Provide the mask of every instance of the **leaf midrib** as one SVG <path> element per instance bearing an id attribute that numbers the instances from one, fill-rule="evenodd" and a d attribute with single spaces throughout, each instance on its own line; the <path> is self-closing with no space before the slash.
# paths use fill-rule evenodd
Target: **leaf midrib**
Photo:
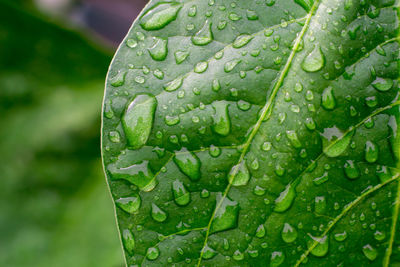
<path id="1" fill-rule="evenodd" d="M 230 173 L 228 181 L 230 181 L 224 193 L 219 202 L 216 206 L 208 224 L 207 229 L 205 240 L 202 247 L 197 266 L 200 266 L 205 247 L 206 247 L 208 240 L 212 223 L 216 213 L 222 204 L 228 193 L 232 185 L 234 178 L 238 172 L 239 165 L 244 159 L 245 155 L 246 155 L 254 137 L 258 131 L 261 125 L 264 120 L 268 119 L 271 114 L 271 110 L 273 106 L 273 102 L 289 70 L 294 57 L 296 55 L 299 46 L 309 26 L 314 13 L 316 12 L 319 6 L 319 0 L 316 0 L 313 5 L 306 17 L 306 21 L 303 27 L 294 44 L 290 55 L 287 60 L 284 68 L 281 72 L 277 81 L 274 86 L 271 94 L 267 102 L 264 107 L 260 117 L 256 123 L 254 127 L 249 136 L 248 140 L 245 144 L 242 152 L 238 162 L 236 165 L 237 167 Z"/>

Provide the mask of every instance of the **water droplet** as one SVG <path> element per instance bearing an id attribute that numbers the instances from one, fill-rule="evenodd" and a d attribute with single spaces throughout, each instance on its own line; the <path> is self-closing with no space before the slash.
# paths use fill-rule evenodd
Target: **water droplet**
<path id="1" fill-rule="evenodd" d="M 325 88 L 322 94 L 321 103 L 322 106 L 327 110 L 333 110 L 336 106 L 336 100 L 333 93 L 333 88 L 329 86 L 330 87 Z"/>
<path id="2" fill-rule="evenodd" d="M 147 249 L 147 251 L 146 255 L 147 259 L 152 260 L 156 260 L 158 258 L 160 253 L 159 254 L 159 249 L 155 247 L 151 247 Z"/>
<path id="3" fill-rule="evenodd" d="M 328 236 L 320 237 L 322 238 L 314 237 L 309 234 L 309 235 L 311 239 L 307 244 L 308 249 L 311 249 L 311 254 L 318 257 L 322 257 L 326 255 L 328 253 L 329 245 L 329 240 Z"/>
<path id="4" fill-rule="evenodd" d="M 364 253 L 365 257 L 371 261 L 373 261 L 377 258 L 378 254 L 377 250 L 374 248 L 369 244 L 365 245 L 362 249 L 363 253 Z"/>
<path id="5" fill-rule="evenodd" d="M 122 123 L 125 133 L 127 139 L 130 147 L 134 149 L 139 149 L 145 145 L 149 137 L 153 124 L 154 114 L 157 104 L 155 97 L 148 95 L 137 95 L 134 99 L 129 105 L 122 119 Z"/>
<path id="6" fill-rule="evenodd" d="M 383 232 L 381 232 L 377 230 L 374 234 L 374 238 L 378 241 L 381 241 L 385 239 L 386 238 L 386 234 Z"/>
<path id="7" fill-rule="evenodd" d="M 280 251 L 273 251 L 271 255 L 270 267 L 277 267 L 281 265 L 284 262 L 285 258 L 284 254 Z"/>
<path id="8" fill-rule="evenodd" d="M 165 123 L 169 126 L 172 126 L 177 124 L 181 121 L 180 120 L 179 116 L 171 116 L 167 115 L 167 117 L 166 115 L 164 119 Z"/>
<path id="9" fill-rule="evenodd" d="M 164 89 L 169 92 L 174 91 L 178 89 L 182 86 L 183 82 L 183 77 L 179 77 L 174 80 L 168 83 L 164 86 Z"/>
<path id="10" fill-rule="evenodd" d="M 216 92 L 218 92 L 221 88 L 221 87 L 220 83 L 218 79 L 214 79 L 212 83 L 212 90 Z"/>
<path id="11" fill-rule="evenodd" d="M 344 241 L 347 237 L 347 233 L 348 232 L 344 231 L 340 233 L 336 233 L 334 236 L 335 240 L 339 242 L 340 242 Z"/>
<path id="12" fill-rule="evenodd" d="M 241 100 L 240 99 L 237 103 L 238 108 L 243 111 L 246 111 L 250 109 L 251 108 L 251 104 L 245 101 Z"/>
<path id="13" fill-rule="evenodd" d="M 222 231 L 230 229 L 237 227 L 237 223 L 239 210 L 239 206 L 237 202 L 231 200 L 227 197 L 225 197 L 222 201 L 222 202 L 219 208 L 216 212 L 210 229 L 210 233 L 213 233 Z M 217 197 L 217 204 L 221 200 L 222 196 L 220 193 Z"/>
<path id="14" fill-rule="evenodd" d="M 203 189 L 200 194 L 200 195 L 202 198 L 206 198 L 209 197 L 210 194 L 208 190 L 207 189 Z"/>
<path id="15" fill-rule="evenodd" d="M 152 39 L 155 41 L 153 46 L 148 49 L 149 53 L 152 58 L 153 59 L 157 61 L 163 61 L 167 57 L 168 51 L 168 40 L 166 39 L 158 38 L 156 37 Z"/>
<path id="16" fill-rule="evenodd" d="M 110 79 L 110 83 L 112 86 L 117 87 L 122 86 L 125 82 L 126 71 L 118 71 L 118 72 L 115 76 Z"/>
<path id="17" fill-rule="evenodd" d="M 224 71 L 228 73 L 232 71 L 241 61 L 240 59 L 235 59 L 230 61 L 229 61 L 225 63 L 224 67 Z"/>
<path id="18" fill-rule="evenodd" d="M 133 195 L 135 196 L 120 198 L 115 201 L 116 205 L 123 210 L 128 213 L 133 214 L 137 211 L 139 210 L 141 203 L 141 199 L 139 195 Z"/>
<path id="19" fill-rule="evenodd" d="M 315 72 L 320 70 L 324 67 L 325 63 L 325 58 L 319 46 L 315 46 L 313 50 L 310 54 L 305 57 L 301 65 L 302 69 L 307 72 Z"/>
<path id="20" fill-rule="evenodd" d="M 356 164 L 351 160 L 347 160 L 345 164 L 344 165 L 344 169 L 346 176 L 350 179 L 355 179 L 359 177 L 360 173 L 360 171 Z"/>
<path id="21" fill-rule="evenodd" d="M 259 17 L 258 16 L 256 12 L 252 10 L 247 10 L 246 13 L 247 19 L 250 20 L 258 20 Z"/>
<path id="22" fill-rule="evenodd" d="M 263 238 L 265 236 L 266 232 L 265 228 L 263 224 L 259 225 L 259 226 L 256 231 L 255 236 L 259 238 Z"/>
<path id="23" fill-rule="evenodd" d="M 241 34 L 243 35 L 239 35 L 235 40 L 232 46 L 235 48 L 240 48 L 248 44 L 253 38 L 253 36 L 245 34 Z"/>
<path id="24" fill-rule="evenodd" d="M 296 229 L 291 226 L 290 224 L 286 223 L 285 223 L 281 233 L 281 236 L 284 242 L 289 243 L 290 243 L 294 242 L 297 238 L 298 234 Z"/>
<path id="25" fill-rule="evenodd" d="M 207 243 L 203 250 L 202 258 L 208 260 L 206 259 L 210 259 L 214 257 L 217 253 L 215 250 L 208 246 L 208 245 Z"/>
<path id="26" fill-rule="evenodd" d="M 191 197 L 190 194 L 182 182 L 178 180 L 175 180 L 172 184 L 172 189 L 174 197 L 174 199 L 177 205 L 182 206 L 183 206 L 187 205 L 190 201 Z"/>
<path id="27" fill-rule="evenodd" d="M 355 131 L 353 130 L 343 134 L 341 132 L 338 128 L 334 127 L 330 128 L 326 128 L 322 134 L 321 133 L 323 144 L 323 150 L 325 154 L 329 157 L 337 157 L 341 155 L 347 148 L 349 145 L 351 141 Z"/>
<path id="28" fill-rule="evenodd" d="M 234 12 L 231 12 L 228 16 L 230 20 L 235 21 L 237 21 L 241 19 L 242 17 Z"/>
<path id="29" fill-rule="evenodd" d="M 152 206 L 151 215 L 154 220 L 158 222 L 164 222 L 167 218 L 167 213 L 161 209 L 155 204 L 153 202 Z"/>
<path id="30" fill-rule="evenodd" d="M 391 179 L 393 177 L 391 172 L 389 168 L 385 166 L 378 166 L 376 172 L 376 173 L 379 178 L 381 182 L 382 183 L 386 182 L 386 181 Z"/>
<path id="31" fill-rule="evenodd" d="M 301 7 L 306 10 L 305 11 L 309 12 L 314 2 L 314 0 L 294 0 L 294 2 L 301 6 Z"/>
<path id="32" fill-rule="evenodd" d="M 188 151 L 186 148 L 182 148 L 178 153 L 177 151 L 173 159 L 173 160 L 181 171 L 186 175 L 193 181 L 197 181 L 201 177 L 200 170 L 200 161 L 196 155 L 192 152 Z"/>
<path id="33" fill-rule="evenodd" d="M 323 175 L 320 176 L 313 179 L 314 184 L 319 185 L 324 183 L 329 180 L 328 172 L 324 172 Z"/>
<path id="34" fill-rule="evenodd" d="M 162 71 L 158 69 L 157 69 L 155 70 L 154 70 L 153 74 L 156 78 L 160 79 L 160 80 L 164 78 L 164 74 L 163 71 Z"/>
<path id="35" fill-rule="evenodd" d="M 372 86 L 377 90 L 383 92 L 385 92 L 389 90 L 393 87 L 394 83 L 392 79 L 377 78 L 373 83 L 372 81 Z"/>
<path id="36" fill-rule="evenodd" d="M 127 254 L 133 254 L 134 250 L 135 242 L 134 237 L 132 233 L 129 229 L 124 229 L 122 232 L 122 239 L 125 250 L 129 253 Z"/>
<path id="37" fill-rule="evenodd" d="M 115 143 L 119 143 L 120 141 L 120 135 L 118 131 L 111 131 L 109 134 L 109 138 L 111 142 Z"/>
<path id="38" fill-rule="evenodd" d="M 232 258 L 236 261 L 240 261 L 244 259 L 244 255 L 240 250 L 236 250 L 233 255 Z"/>
<path id="39" fill-rule="evenodd" d="M 134 39 L 127 39 L 126 41 L 126 45 L 130 48 L 135 48 L 137 45 L 138 44 L 136 40 Z"/>
<path id="40" fill-rule="evenodd" d="M 212 24 L 207 20 L 201 30 L 200 30 L 193 36 L 192 37 L 192 41 L 194 45 L 202 46 L 205 45 L 209 44 L 213 39 L 213 34 L 211 28 Z"/>
<path id="41" fill-rule="evenodd" d="M 278 198 L 276 198 L 275 203 L 274 211 L 277 212 L 284 212 L 290 208 L 296 196 L 295 187 L 293 184 L 289 183 L 286 187 L 284 191 L 281 192 Z"/>
<path id="42" fill-rule="evenodd" d="M 305 122 L 305 126 L 310 130 L 311 130 L 311 131 L 316 129 L 316 125 L 313 119 L 311 118 L 306 118 Z"/>
<path id="43" fill-rule="evenodd" d="M 194 72 L 198 73 L 202 73 L 206 71 L 208 67 L 208 63 L 204 61 L 197 63 L 194 69 Z"/>
<path id="44" fill-rule="evenodd" d="M 275 167 L 275 171 L 276 175 L 277 175 L 281 177 L 285 174 L 285 169 L 278 163 Z M 277 141 L 279 141 L 278 139 Z M 279 138 L 280 140 L 280 137 Z"/>
<path id="45" fill-rule="evenodd" d="M 228 105 L 226 102 L 222 101 L 212 102 L 212 107 L 214 108 L 215 112 L 213 116 L 213 120 L 214 124 L 212 126 L 212 130 L 216 133 L 222 136 L 227 136 L 230 132 L 231 128 L 231 124 L 229 114 Z"/>
<path id="46" fill-rule="evenodd" d="M 151 184 L 154 176 L 149 166 L 148 161 L 143 161 L 143 162 L 126 167 L 117 167 L 116 163 L 109 164 L 107 169 L 110 173 L 112 179 L 117 180 L 121 179 L 126 180 L 142 189 L 147 187 L 150 183 Z"/>
<path id="47" fill-rule="evenodd" d="M 264 151 L 268 151 L 272 148 L 272 144 L 269 142 L 264 142 L 262 145 L 261 149 Z"/>
<path id="48" fill-rule="evenodd" d="M 176 2 L 166 3 L 161 2 L 150 9 L 142 16 L 140 20 L 140 24 L 143 29 L 151 31 L 154 30 L 158 30 L 163 28 L 171 22 L 176 19 L 178 13 L 182 6 L 182 4 Z"/>
<path id="49" fill-rule="evenodd" d="M 365 158 L 367 162 L 372 163 L 376 162 L 378 158 L 379 151 L 378 147 L 375 143 L 371 141 L 367 141 L 365 145 Z"/>
<path id="50" fill-rule="evenodd" d="M 192 17 L 196 16 L 197 12 L 197 7 L 198 6 L 194 5 L 190 7 L 188 12 L 188 16 Z"/>
<path id="51" fill-rule="evenodd" d="M 245 161 L 241 161 L 240 163 L 232 167 L 232 168 L 229 174 L 229 183 L 230 183 L 234 186 L 240 186 L 247 185 L 248 182 L 250 178 L 250 174 L 249 172 L 246 164 Z"/>
<path id="52" fill-rule="evenodd" d="M 327 206 L 325 197 L 323 196 L 319 196 L 315 197 L 315 212 L 318 214 L 323 214 L 326 210 L 326 206 Z"/>
<path id="53" fill-rule="evenodd" d="M 286 135 L 293 147 L 297 148 L 301 148 L 302 146 L 302 145 L 299 139 L 298 138 L 297 133 L 293 130 L 289 130 L 291 131 L 286 131 Z"/>
<path id="54" fill-rule="evenodd" d="M 189 52 L 185 51 L 177 51 L 174 53 L 176 64 L 180 64 L 189 56 Z"/>

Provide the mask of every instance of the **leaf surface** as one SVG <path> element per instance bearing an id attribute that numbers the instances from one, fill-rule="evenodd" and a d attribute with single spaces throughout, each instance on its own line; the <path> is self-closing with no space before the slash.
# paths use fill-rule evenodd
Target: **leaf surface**
<path id="1" fill-rule="evenodd" d="M 132 27 L 111 64 L 106 86 L 103 122 L 103 160 L 110 188 L 117 205 L 116 212 L 128 265 L 149 266 L 292 266 L 303 264 L 310 266 L 363 265 L 389 266 L 400 262 L 399 244 L 397 240 L 399 210 L 398 135 L 397 124 L 399 120 L 398 83 L 398 23 L 396 1 L 300 1 L 212 1 L 150 2 Z"/>

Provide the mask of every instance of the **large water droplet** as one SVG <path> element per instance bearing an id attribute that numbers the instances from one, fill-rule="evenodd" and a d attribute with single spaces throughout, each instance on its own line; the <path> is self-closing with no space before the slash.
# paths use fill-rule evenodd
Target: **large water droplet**
<path id="1" fill-rule="evenodd" d="M 223 101 L 212 102 L 212 107 L 214 108 L 215 112 L 213 116 L 213 120 L 214 124 L 212 126 L 212 130 L 216 133 L 222 136 L 226 136 L 230 133 L 231 125 L 229 114 L 228 105 L 229 104 Z"/>
<path id="2" fill-rule="evenodd" d="M 165 39 L 154 37 L 154 45 L 148 49 L 149 53 L 152 58 L 153 59 L 157 61 L 162 61 L 167 57 L 168 51 L 168 41 L 169 40 Z"/>
<path id="3" fill-rule="evenodd" d="M 164 89 L 169 92 L 174 91 L 178 89 L 182 86 L 183 82 L 183 77 L 179 77 L 177 78 L 172 81 L 168 83 L 164 86 Z"/>
<path id="4" fill-rule="evenodd" d="M 185 51 L 176 51 L 174 54 L 176 63 L 179 64 L 180 64 L 189 56 L 189 52 Z"/>
<path id="5" fill-rule="evenodd" d="M 240 59 L 233 59 L 233 60 L 226 62 L 224 66 L 224 71 L 227 73 L 231 72 L 241 61 Z"/>
<path id="6" fill-rule="evenodd" d="M 323 143 L 323 150 L 325 154 L 329 157 L 337 157 L 341 155 L 347 148 L 349 145 L 351 141 L 355 131 L 353 130 L 350 131 L 346 133 L 343 133 L 335 126 L 331 128 L 325 128 L 323 133 L 321 134 Z"/>
<path id="7" fill-rule="evenodd" d="M 152 206 L 151 215 L 154 220 L 158 222 L 164 222 L 167 218 L 167 213 L 160 208 L 155 204 L 153 202 Z"/>
<path id="8" fill-rule="evenodd" d="M 153 7 L 149 10 L 142 16 L 140 20 L 140 24 L 144 30 L 157 30 L 161 29 L 167 25 L 171 22 L 176 19 L 178 13 L 182 6 L 182 4 L 175 2 L 165 3 L 161 2 Z"/>
<path id="9" fill-rule="evenodd" d="M 313 50 L 310 54 L 305 57 L 301 65 L 302 69 L 307 72 L 314 72 L 318 71 L 324 67 L 325 63 L 325 58 L 319 46 L 315 46 Z"/>
<path id="10" fill-rule="evenodd" d="M 115 201 L 116 205 L 126 212 L 132 214 L 139 210 L 141 204 L 141 200 L 140 196 L 135 194 L 134 196 L 128 197 L 120 198 Z"/>
<path id="11" fill-rule="evenodd" d="M 133 254 L 135 245 L 135 242 L 134 237 L 132 233 L 129 229 L 124 229 L 122 232 L 122 239 L 125 250 L 129 253 L 127 254 Z"/>
<path id="12" fill-rule="evenodd" d="M 277 267 L 281 265 L 284 261 L 285 259 L 285 255 L 280 251 L 273 251 L 271 255 L 270 267 Z"/>
<path id="13" fill-rule="evenodd" d="M 297 148 L 301 148 L 302 146 L 302 145 L 297 135 L 296 131 L 292 130 L 288 131 L 286 131 L 286 135 L 293 147 Z"/>
<path id="14" fill-rule="evenodd" d="M 344 231 L 340 233 L 336 233 L 334 236 L 335 240 L 339 242 L 340 242 L 344 241 L 347 237 L 347 233 L 348 232 Z"/>
<path id="15" fill-rule="evenodd" d="M 208 63 L 206 61 L 202 61 L 202 62 L 197 63 L 195 67 L 194 68 L 194 72 L 198 73 L 202 73 L 207 70 L 208 66 Z"/>
<path id="16" fill-rule="evenodd" d="M 240 261 L 244 259 L 244 255 L 240 250 L 236 250 L 233 255 L 232 258 L 236 261 Z"/>
<path id="17" fill-rule="evenodd" d="M 289 243 L 290 243 L 294 242 L 297 238 L 298 234 L 296 229 L 289 224 L 287 223 L 285 223 L 281 233 L 281 236 L 284 242 Z"/>
<path id="18" fill-rule="evenodd" d="M 125 71 L 118 71 L 118 72 L 115 76 L 110 79 L 110 83 L 112 86 L 117 87 L 122 86 L 125 82 L 125 77 L 127 72 Z"/>
<path id="19" fill-rule="evenodd" d="M 275 203 L 274 211 L 277 212 L 284 212 L 289 209 L 293 202 L 296 196 L 295 187 L 294 185 L 290 183 L 286 186 L 285 190 L 281 192 L 278 198 L 276 198 Z"/>
<path id="20" fill-rule="evenodd" d="M 157 104 L 156 98 L 146 94 L 141 95 L 137 95 L 134 99 L 129 105 L 125 112 L 122 119 L 122 123 L 126 137 L 128 141 L 129 147 L 134 149 L 138 149 L 144 146 L 148 139 L 153 125 L 154 115 Z"/>
<path id="21" fill-rule="evenodd" d="M 377 90 L 383 92 L 385 92 L 389 90 L 393 87 L 394 83 L 392 79 L 377 78 L 373 83 L 372 81 L 372 86 Z"/>
<path id="22" fill-rule="evenodd" d="M 181 148 L 183 149 L 178 152 L 177 151 L 173 159 L 179 169 L 193 181 L 197 181 L 201 177 L 200 170 L 200 161 L 196 155 L 185 148 Z"/>
<path id="23" fill-rule="evenodd" d="M 248 44 L 253 38 L 251 35 L 243 34 L 244 35 L 239 35 L 234 41 L 232 46 L 235 48 L 240 48 Z"/>
<path id="24" fill-rule="evenodd" d="M 309 234 L 309 235 L 311 238 L 312 239 L 308 242 L 307 243 L 308 249 L 311 249 L 311 254 L 318 257 L 322 257 L 326 255 L 328 253 L 329 247 L 329 240 L 328 236 L 320 237 L 322 238 L 314 237 Z"/>
<path id="25" fill-rule="evenodd" d="M 329 110 L 333 110 L 336 106 L 336 100 L 333 93 L 333 88 L 329 86 L 330 87 L 325 88 L 322 94 L 321 100 L 321 104 L 324 109 Z"/>
<path id="26" fill-rule="evenodd" d="M 375 143 L 371 141 L 367 141 L 365 147 L 365 158 L 367 162 L 372 163 L 376 162 L 378 158 L 379 151 L 378 147 Z"/>
<path id="27" fill-rule="evenodd" d="M 213 39 L 213 34 L 211 28 L 212 25 L 210 21 L 207 20 L 201 30 L 200 30 L 193 36 L 192 37 L 192 41 L 194 45 L 202 46 L 205 45 L 209 44 Z"/>
<path id="28" fill-rule="evenodd" d="M 229 174 L 229 182 L 234 186 L 240 186 L 247 185 L 248 182 L 250 178 L 250 175 L 246 164 L 245 161 L 242 161 L 242 162 L 232 167 L 232 168 Z"/>
<path id="29" fill-rule="evenodd" d="M 344 169 L 346 176 L 350 179 L 355 179 L 359 177 L 360 173 L 360 171 L 356 164 L 351 160 L 347 160 L 345 164 L 344 165 Z"/>
<path id="30" fill-rule="evenodd" d="M 208 246 L 208 245 L 207 243 L 203 250 L 202 258 L 208 260 L 206 259 L 210 259 L 214 257 L 217 253 L 215 250 Z"/>
<path id="31" fill-rule="evenodd" d="M 239 206 L 237 202 L 231 200 L 226 196 L 223 200 L 219 208 L 216 212 L 210 229 L 210 233 L 213 233 L 222 231 L 234 228 L 237 226 L 238 215 L 239 211 Z M 217 198 L 217 203 L 220 202 L 220 201 L 222 197 L 220 193 Z"/>
<path id="32" fill-rule="evenodd" d="M 266 232 L 265 228 L 263 224 L 262 224 L 257 228 L 256 233 L 256 237 L 261 238 L 263 238 L 265 236 Z"/>
<path id="33" fill-rule="evenodd" d="M 362 249 L 363 253 L 365 256 L 366 257 L 371 261 L 373 261 L 377 258 L 378 254 L 377 250 L 374 248 L 369 244 L 365 245 Z"/>
<path id="34" fill-rule="evenodd" d="M 183 206 L 187 205 L 190 201 L 191 197 L 190 194 L 182 182 L 178 180 L 175 180 L 172 184 L 172 189 L 174 197 L 174 199 L 177 205 L 182 206 Z"/>
<path id="35" fill-rule="evenodd" d="M 111 174 L 111 178 L 115 180 L 121 179 L 126 180 L 142 189 L 151 184 L 154 176 L 149 166 L 148 161 L 143 161 L 143 162 L 126 167 L 118 167 L 116 163 L 113 163 L 108 166 L 108 170 Z"/>
<path id="36" fill-rule="evenodd" d="M 152 260 L 156 260 L 159 256 L 160 253 L 158 248 L 156 247 L 152 247 L 148 248 L 146 255 L 147 259 Z"/>

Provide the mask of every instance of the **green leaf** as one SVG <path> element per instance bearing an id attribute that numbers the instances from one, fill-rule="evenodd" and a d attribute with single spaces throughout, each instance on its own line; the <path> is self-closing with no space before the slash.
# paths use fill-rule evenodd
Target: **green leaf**
<path id="1" fill-rule="evenodd" d="M 105 93 L 102 140 L 103 160 L 113 199 L 140 196 L 141 207 L 133 215 L 118 207 L 116 211 L 120 232 L 131 231 L 135 246 L 125 246 L 127 265 L 150 266 L 265 266 L 340 266 L 395 265 L 400 263 L 399 222 L 400 197 L 398 124 L 399 120 L 398 83 L 398 18 L 394 0 L 358 1 L 315 0 L 249 1 L 211 1 L 150 2 L 134 24 L 116 54 L 109 70 Z M 127 170 L 146 164 L 153 176 L 142 179 L 146 186 L 130 182 L 134 175 L 117 176 L 111 167 L 116 164 Z M 136 136 L 133 149 L 130 133 L 140 128 L 131 128 L 122 120 L 131 115 L 145 130 Z M 152 51 L 156 38 L 164 40 L 163 57 L 154 58 Z M 112 80 L 125 72 L 123 84 L 113 87 Z M 116 130 L 121 137 L 119 142 L 113 142 L 109 135 Z M 141 98 L 150 99 L 145 107 L 135 103 Z M 133 49 L 129 42 L 138 43 Z M 131 113 L 133 105 L 138 112 Z"/>

